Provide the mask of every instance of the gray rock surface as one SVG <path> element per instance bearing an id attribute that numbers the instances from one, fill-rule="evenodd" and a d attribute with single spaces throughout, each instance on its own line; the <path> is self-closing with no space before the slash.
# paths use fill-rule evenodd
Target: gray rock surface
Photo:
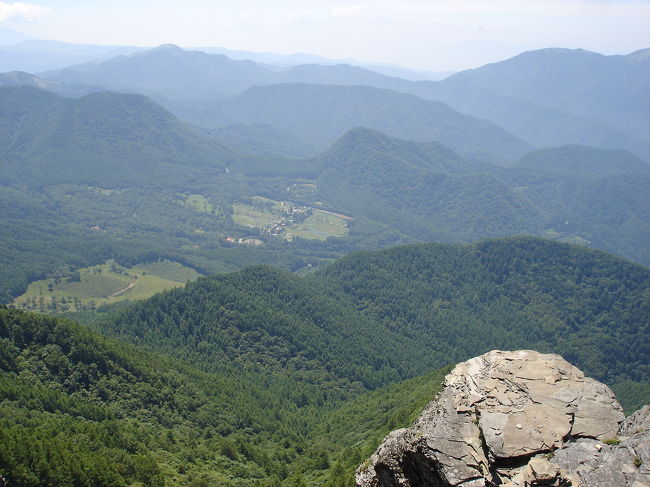
<path id="1" fill-rule="evenodd" d="M 357 469 L 357 484 L 362 487 L 445 487 L 449 486 L 482 487 L 497 485 L 512 487 L 537 486 L 650 487 L 648 468 L 650 408 L 645 408 L 624 421 L 623 411 L 610 389 L 598 381 L 585 377 L 582 372 L 557 355 L 543 354 L 533 351 L 494 351 L 457 365 L 445 379 L 442 392 L 427 406 L 413 426 L 392 432 L 373 455 Z"/>

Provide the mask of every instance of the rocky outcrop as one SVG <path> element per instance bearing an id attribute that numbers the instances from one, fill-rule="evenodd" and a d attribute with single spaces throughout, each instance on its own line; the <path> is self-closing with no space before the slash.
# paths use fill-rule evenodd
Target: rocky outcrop
<path id="1" fill-rule="evenodd" d="M 516 487 L 531 486 L 650 487 L 648 409 L 644 409 L 626 421 L 621 407 L 608 387 L 584 374 L 559 356 L 531 351 L 494 351 L 457 365 L 445 379 L 442 392 L 425 409 L 412 427 L 391 432 L 373 455 L 357 470 L 357 484 L 362 487 L 443 487 L 452 486 L 475 487 L 501 486 Z"/>

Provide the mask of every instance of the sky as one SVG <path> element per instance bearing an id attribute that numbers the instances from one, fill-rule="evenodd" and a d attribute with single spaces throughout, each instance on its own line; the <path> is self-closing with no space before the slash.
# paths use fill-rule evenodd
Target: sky
<path id="1" fill-rule="evenodd" d="M 523 51 L 548 47 L 582 48 L 607 54 L 624 54 L 650 46 L 650 0 L 335 0 L 78 0 L 36 0 L 32 2 L 0 2 L 0 25 L 39 38 L 78 43 L 148 46 L 171 43 L 186 47 L 217 46 L 229 49 L 283 53 L 303 52 L 338 59 L 354 59 L 376 63 L 390 63 L 413 68 L 440 71 L 465 69 L 511 57 Z"/>

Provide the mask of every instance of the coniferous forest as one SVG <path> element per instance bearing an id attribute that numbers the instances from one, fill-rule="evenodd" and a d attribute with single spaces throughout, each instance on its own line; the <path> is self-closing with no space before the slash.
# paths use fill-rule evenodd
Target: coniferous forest
<path id="1" fill-rule="evenodd" d="M 457 57 L 474 56 L 481 62 L 434 71 L 353 59 L 363 44 L 338 30 L 322 42 L 348 42 L 345 58 L 267 52 L 278 35 L 267 36 L 254 52 L 217 48 L 145 47 L 53 41 L 15 31 L 7 25 L 37 29 L 47 16 L 61 19 L 59 0 L 47 8 L 29 3 L 0 3 L 0 487 L 355 487 L 354 473 L 392 430 L 410 425 L 441 389 L 444 377 L 454 365 L 492 350 L 528 349 L 557 354 L 612 389 L 628 415 L 650 402 L 650 49 L 606 54 L 579 49 L 543 48 L 497 58 L 482 51 L 509 44 L 489 40 Z M 328 17 L 350 27 L 371 9 L 362 4 L 329 8 Z M 322 25 L 308 11 L 283 13 L 283 30 L 308 21 L 308 33 Z M 390 14 L 391 23 L 438 2 L 417 2 Z M 430 11 L 411 26 L 416 37 L 417 27 L 444 22 Z M 137 14 L 153 25 L 161 6 Z M 445 53 L 441 43 L 425 57 L 432 63 Z M 103 14 L 107 29 L 120 36 L 122 30 Z M 488 34 L 471 19 L 472 37 Z M 242 12 L 234 24 L 250 22 L 250 12 Z"/>

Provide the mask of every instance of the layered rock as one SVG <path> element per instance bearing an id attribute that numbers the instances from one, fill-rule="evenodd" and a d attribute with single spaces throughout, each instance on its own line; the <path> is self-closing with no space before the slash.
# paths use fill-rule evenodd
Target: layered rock
<path id="1" fill-rule="evenodd" d="M 648 412 L 625 424 L 622 409 L 610 389 L 602 383 L 589 378 L 559 356 L 531 351 L 494 351 L 457 365 L 445 379 L 442 393 L 429 404 L 412 427 L 392 432 L 368 461 L 357 470 L 357 484 L 362 487 L 445 487 L 449 486 L 480 487 L 497 485 L 517 487 L 530 486 L 621 486 L 650 487 L 648 448 Z M 623 464 L 635 469 L 605 481 L 600 469 L 614 469 Z M 631 437 L 618 443 L 612 439 L 624 434 Z"/>

